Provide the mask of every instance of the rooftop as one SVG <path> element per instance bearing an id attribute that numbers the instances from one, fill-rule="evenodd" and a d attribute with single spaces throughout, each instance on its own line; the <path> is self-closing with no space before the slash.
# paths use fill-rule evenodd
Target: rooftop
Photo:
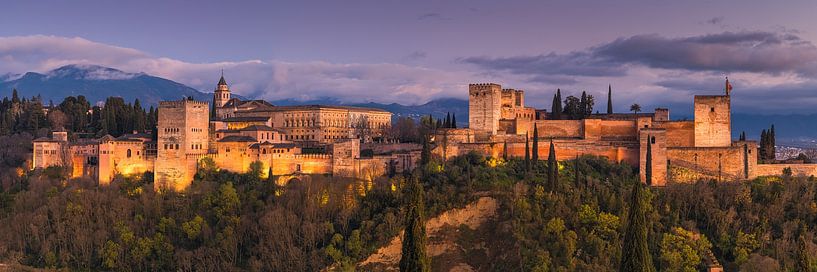
<path id="1" fill-rule="evenodd" d="M 231 135 L 231 136 L 224 137 L 223 139 L 219 140 L 219 142 L 256 142 L 256 139 L 252 137 L 248 136 Z"/>

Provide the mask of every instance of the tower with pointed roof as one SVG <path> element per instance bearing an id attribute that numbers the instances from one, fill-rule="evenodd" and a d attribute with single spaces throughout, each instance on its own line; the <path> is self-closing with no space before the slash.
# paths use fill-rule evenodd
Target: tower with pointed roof
<path id="1" fill-rule="evenodd" d="M 230 91 L 222 72 L 222 74 L 214 92 L 214 98 L 213 103 L 214 107 L 219 108 L 224 106 L 230 99 Z"/>

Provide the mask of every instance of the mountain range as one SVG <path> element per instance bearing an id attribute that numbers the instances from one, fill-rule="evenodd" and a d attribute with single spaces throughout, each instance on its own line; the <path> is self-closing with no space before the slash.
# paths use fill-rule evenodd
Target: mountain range
<path id="1" fill-rule="evenodd" d="M 176 100 L 186 96 L 191 96 L 198 100 L 211 100 L 212 95 L 174 81 L 142 73 L 129 73 L 111 68 L 93 65 L 67 65 L 48 72 L 44 74 L 31 72 L 20 75 L 9 74 L 0 76 L 0 97 L 11 96 L 12 89 L 17 89 L 20 96 L 28 97 L 41 95 L 46 102 L 52 100 L 56 104 L 68 96 L 85 95 L 88 100 L 94 102 L 103 101 L 110 96 L 122 96 L 127 102 L 138 98 L 143 105 L 157 105 L 160 100 Z M 805 115 L 765 115 L 734 113 L 732 117 L 733 137 L 737 138 L 740 133 L 745 130 L 749 139 L 758 139 L 762 129 L 767 129 L 774 123 L 778 142 L 790 142 L 814 146 L 817 135 L 817 114 Z M 459 125 L 464 126 L 468 121 L 468 101 L 454 98 L 441 98 L 419 105 L 404 105 L 396 103 L 387 104 L 370 102 L 366 103 L 347 103 L 337 98 L 322 98 L 313 100 L 301 100 L 287 99 L 268 101 L 274 105 L 296 105 L 319 104 L 342 105 L 377 108 L 392 112 L 397 117 L 410 117 L 415 118 L 431 114 L 437 118 L 444 118 L 447 113 L 455 114 Z"/>

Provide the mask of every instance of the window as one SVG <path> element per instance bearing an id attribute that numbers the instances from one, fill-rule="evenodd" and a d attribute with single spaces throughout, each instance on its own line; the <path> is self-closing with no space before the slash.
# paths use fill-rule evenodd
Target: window
<path id="1" fill-rule="evenodd" d="M 131 149 L 128 149 L 126 153 L 127 158 L 130 158 L 132 156 L 132 152 Z"/>
<path id="2" fill-rule="evenodd" d="M 175 144 L 175 149 L 179 149 L 179 144 Z"/>
<path id="3" fill-rule="evenodd" d="M 653 135 L 651 138 L 651 143 L 654 144 L 655 144 L 655 138 Z"/>
<path id="4" fill-rule="evenodd" d="M 714 106 L 713 108 L 712 106 L 710 109 L 711 112 L 714 112 L 715 110 Z"/>

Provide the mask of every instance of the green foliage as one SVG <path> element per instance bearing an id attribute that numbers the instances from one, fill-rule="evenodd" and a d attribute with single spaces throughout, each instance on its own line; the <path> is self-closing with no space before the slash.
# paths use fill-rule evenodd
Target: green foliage
<path id="1" fill-rule="evenodd" d="M 711 243 L 707 240 L 705 236 L 697 236 L 693 233 L 680 227 L 676 227 L 670 232 L 663 234 L 660 246 L 660 257 L 662 268 L 667 271 L 685 271 L 692 272 L 699 271 L 698 268 L 700 266 L 705 254 L 711 249 Z"/>

